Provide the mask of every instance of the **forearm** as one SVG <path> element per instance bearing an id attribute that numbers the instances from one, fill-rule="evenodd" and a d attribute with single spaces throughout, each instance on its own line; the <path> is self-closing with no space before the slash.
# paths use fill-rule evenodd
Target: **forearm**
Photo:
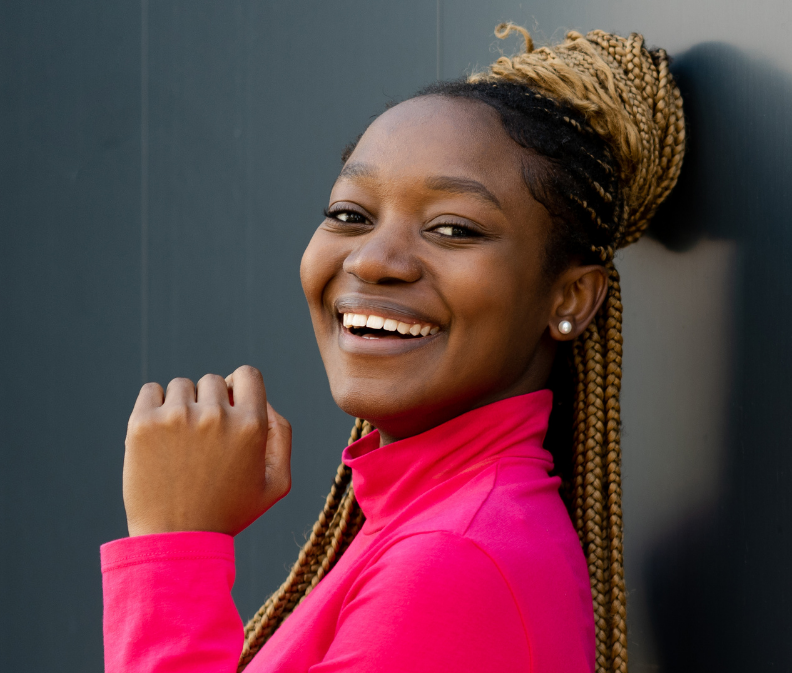
<path id="1" fill-rule="evenodd" d="M 234 673 L 243 642 L 242 623 L 231 596 L 234 577 L 233 537 L 216 533 L 186 532 L 154 535 L 121 539 L 104 545 L 101 549 L 104 599 L 105 673 Z"/>

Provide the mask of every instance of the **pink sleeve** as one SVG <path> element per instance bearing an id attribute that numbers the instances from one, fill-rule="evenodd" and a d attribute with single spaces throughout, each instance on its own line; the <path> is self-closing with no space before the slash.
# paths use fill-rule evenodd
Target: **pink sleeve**
<path id="1" fill-rule="evenodd" d="M 223 534 L 202 532 L 183 532 L 119 539 L 101 547 L 101 563 L 103 576 L 105 673 L 234 673 L 243 642 L 242 624 L 231 595 L 235 573 L 233 538 Z"/>
<path id="2" fill-rule="evenodd" d="M 335 638 L 322 663 L 311 668 L 309 673 L 388 673 L 453 671 L 457 673 L 519 673 L 531 670 L 529 645 L 520 613 L 507 583 L 492 559 L 470 540 L 450 533 L 437 532 L 418 535 L 401 540 L 388 550 L 359 577 L 342 610 Z"/>

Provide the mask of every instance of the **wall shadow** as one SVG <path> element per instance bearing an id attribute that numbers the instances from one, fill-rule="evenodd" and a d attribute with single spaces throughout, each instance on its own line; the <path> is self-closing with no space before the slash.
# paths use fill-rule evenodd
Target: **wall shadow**
<path id="1" fill-rule="evenodd" d="M 788 645 L 792 588 L 790 522 L 792 518 L 792 444 L 787 423 L 792 416 L 792 397 L 789 384 L 792 364 L 789 272 L 792 268 L 792 216 L 789 205 L 792 180 L 792 76 L 774 66 L 721 43 L 704 43 L 676 57 L 673 69 L 685 98 L 689 132 L 688 153 L 678 188 L 656 217 L 649 234 L 672 250 L 684 251 L 703 238 L 726 238 L 738 243 L 740 258 L 733 351 L 736 356 L 730 400 L 723 495 L 712 511 L 701 513 L 659 541 L 642 569 L 662 670 L 676 673 L 714 671 L 792 671 L 792 648 Z"/>

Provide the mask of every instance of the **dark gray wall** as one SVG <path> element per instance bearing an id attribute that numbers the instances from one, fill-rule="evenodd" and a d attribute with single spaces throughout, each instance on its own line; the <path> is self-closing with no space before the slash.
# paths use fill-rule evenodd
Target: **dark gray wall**
<path id="1" fill-rule="evenodd" d="M 0 5 L 0 427 L 2 552 L 0 556 L 0 671 L 100 671 L 102 658 L 98 544 L 125 534 L 120 478 L 126 419 L 141 381 L 227 372 L 246 362 L 263 370 L 272 402 L 295 426 L 293 493 L 238 538 L 237 603 L 246 618 L 279 582 L 321 505 L 350 424 L 330 398 L 299 285 L 298 264 L 340 164 L 339 153 L 391 99 L 401 99 L 422 84 L 492 62 L 500 48 L 491 31 L 501 19 L 517 20 L 547 39 L 561 39 L 565 28 L 639 31 L 671 52 L 686 97 L 691 145 L 679 190 L 660 214 L 652 235 L 620 256 L 625 302 L 624 465 L 626 543 L 632 671 L 790 671 L 790 542 L 792 453 L 787 428 L 792 350 L 788 346 L 792 224 L 788 207 L 792 142 L 792 44 L 786 37 L 792 6 L 783 0 L 676 0 L 624 3 L 617 0 L 445 0 L 273 2 L 170 2 L 77 0 L 73 2 L 5 2 Z"/>

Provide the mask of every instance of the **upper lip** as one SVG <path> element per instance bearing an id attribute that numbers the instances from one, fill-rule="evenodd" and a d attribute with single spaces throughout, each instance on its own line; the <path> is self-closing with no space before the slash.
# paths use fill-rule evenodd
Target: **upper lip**
<path id="1" fill-rule="evenodd" d="M 338 297 L 333 303 L 337 314 L 352 313 L 367 315 L 376 315 L 387 319 L 391 318 L 407 323 L 418 323 L 440 325 L 438 320 L 422 312 L 385 298 L 350 294 Z"/>

